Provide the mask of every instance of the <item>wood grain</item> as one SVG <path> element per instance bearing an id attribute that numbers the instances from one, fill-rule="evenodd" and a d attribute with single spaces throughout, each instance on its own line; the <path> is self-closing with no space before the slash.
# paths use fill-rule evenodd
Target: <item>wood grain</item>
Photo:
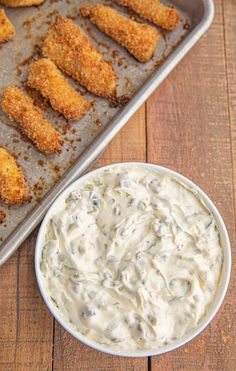
<path id="1" fill-rule="evenodd" d="M 15 368 L 16 338 L 17 338 L 17 268 L 18 252 L 0 269 L 0 370 L 14 370 Z"/>
<path id="2" fill-rule="evenodd" d="M 152 357 L 148 370 L 173 371 L 177 370 L 196 371 L 229 371 L 236 370 L 236 354 L 235 350 L 236 332 L 234 323 L 236 318 L 235 303 L 236 296 L 235 257 L 235 224 L 233 178 L 236 185 L 236 50 L 235 44 L 236 26 L 236 7 L 235 0 L 216 0 L 216 15 L 213 26 L 210 30 L 150 99 L 146 105 L 146 115 L 144 105 L 113 141 L 95 166 L 101 166 L 112 162 L 127 161 L 148 161 L 166 166 L 179 171 L 194 181 L 208 193 L 223 216 L 230 234 L 233 256 L 233 270 L 230 287 L 223 306 L 210 326 L 191 343 L 174 352 L 158 357 Z M 57 324 L 53 320 L 39 294 L 35 278 L 33 265 L 36 231 L 23 245 L 21 249 L 0 269 L 0 370 L 14 371 L 77 370 L 120 371 L 144 371 L 148 369 L 148 359 L 128 359 L 108 356 L 84 346 L 71 337 Z"/>
<path id="3" fill-rule="evenodd" d="M 18 310 L 17 333 L 16 365 L 17 371 L 33 371 L 49 370 L 51 369 L 52 361 L 53 337 L 53 319 L 44 303 L 38 289 L 34 269 L 34 249 L 37 233 L 37 229 L 25 242 L 19 252 L 18 287 Z"/>
<path id="4" fill-rule="evenodd" d="M 228 0 L 222 2 L 223 10 L 223 17 L 224 31 L 225 45 L 226 67 L 227 76 L 228 92 L 228 104 L 230 123 L 231 140 L 232 160 L 233 166 L 234 184 L 236 188 L 236 49 L 235 45 L 236 25 L 236 4 L 234 0 Z"/>
<path id="5" fill-rule="evenodd" d="M 80 371 L 89 370 L 103 371 L 107 370 L 112 371 L 144 371 L 148 369 L 148 365 L 147 358 L 139 359 L 130 359 L 106 355 L 86 347 L 69 335 L 56 322 L 55 327 L 53 371 L 73 371 L 77 370 Z M 145 119 L 145 108 L 143 105 L 139 110 L 124 128 L 117 136 L 108 147 L 101 158 L 96 165 L 98 167 L 114 162 L 135 161 L 146 161 Z"/>
<path id="6" fill-rule="evenodd" d="M 112 143 L 108 146 L 103 154 L 101 160 L 100 158 L 96 164 L 96 167 L 100 167 L 112 163 L 129 161 L 146 162 L 146 138 L 145 115 L 145 105 L 143 105 L 133 117 L 129 121 L 120 133 L 113 139 Z"/>
<path id="7" fill-rule="evenodd" d="M 216 16 L 212 28 L 149 100 L 147 106 L 147 127 L 148 161 L 164 165 L 180 172 L 198 184 L 213 200 L 224 218 L 230 234 L 233 248 L 235 244 L 235 219 L 233 207 L 233 189 L 230 132 L 227 95 L 227 85 L 224 46 L 224 37 L 221 1 L 216 1 Z M 223 306 L 210 326 L 199 336 L 189 344 L 174 352 L 158 357 L 152 357 L 152 370 L 194 370 L 218 370 L 231 371 L 236 369 L 235 340 L 235 327 L 232 322 L 235 317 L 235 280 L 232 276 L 230 289 Z"/>

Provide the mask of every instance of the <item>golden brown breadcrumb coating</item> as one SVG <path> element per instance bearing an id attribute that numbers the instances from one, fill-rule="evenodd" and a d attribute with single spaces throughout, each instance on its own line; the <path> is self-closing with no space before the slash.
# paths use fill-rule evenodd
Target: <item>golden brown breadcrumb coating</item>
<path id="1" fill-rule="evenodd" d="M 161 0 L 114 0 L 119 4 L 125 6 L 129 8 L 135 12 L 141 17 L 148 20 L 161 27 L 168 30 L 174 30 L 179 22 L 180 16 L 177 10 L 171 7 L 166 6 L 159 1 Z"/>
<path id="2" fill-rule="evenodd" d="M 15 29 L 11 22 L 8 19 L 3 9 L 0 9 L 0 43 L 10 40 L 15 34 Z"/>
<path id="3" fill-rule="evenodd" d="M 44 55 L 54 61 L 57 66 L 72 77 L 89 91 L 99 96 L 106 97 L 114 97 L 116 94 L 117 76 L 109 63 L 103 60 L 101 55 L 90 42 L 87 36 L 83 32 L 81 28 L 70 20 L 63 17 L 59 16 L 53 26 L 49 28 L 43 47 L 43 51 Z"/>
<path id="4" fill-rule="evenodd" d="M 6 6 L 14 8 L 17 7 L 26 7 L 30 6 L 39 5 L 45 1 L 43 0 L 0 0 L 0 4 L 6 5 Z"/>
<path id="5" fill-rule="evenodd" d="M 11 204 L 22 203 L 28 199 L 24 174 L 21 168 L 17 164 L 15 160 L 4 148 L 0 148 L 0 196 L 6 204 Z"/>
<path id="6" fill-rule="evenodd" d="M 79 119 L 85 114 L 91 104 L 78 92 L 74 89 L 64 77 L 53 62 L 48 59 L 40 59 L 31 65 L 29 72 L 28 79 L 28 85 L 33 88 L 39 90 L 44 97 L 49 100 L 52 107 L 56 110 L 63 114 L 67 120 L 72 120 Z"/>
<path id="7" fill-rule="evenodd" d="M 11 120 L 15 120 L 20 126 L 21 130 L 37 147 L 41 151 L 47 153 L 58 153 L 62 142 L 61 138 L 60 133 L 53 128 L 47 120 L 43 118 L 42 111 L 36 106 L 32 102 L 31 98 L 22 93 L 17 87 L 10 87 L 5 88 L 2 101 L 2 109 L 8 116 Z"/>
<path id="8" fill-rule="evenodd" d="M 96 25 L 101 31 L 105 33 L 127 49 L 135 58 L 141 62 L 149 61 L 154 53 L 159 37 L 159 32 L 153 27 L 146 24 L 142 24 L 125 17 L 110 7 L 100 4 L 93 6 L 85 7 L 80 9 L 80 15 L 84 17 L 89 17 L 92 23 Z"/>

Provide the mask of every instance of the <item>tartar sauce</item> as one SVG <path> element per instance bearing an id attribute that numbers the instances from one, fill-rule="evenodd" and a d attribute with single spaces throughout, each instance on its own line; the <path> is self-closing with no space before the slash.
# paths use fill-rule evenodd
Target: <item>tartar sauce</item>
<path id="1" fill-rule="evenodd" d="M 113 349 L 129 351 L 143 349 L 159 348 L 181 338 L 191 329 L 195 327 L 206 313 L 215 295 L 221 272 L 223 256 L 219 235 L 215 219 L 195 192 L 181 183 L 177 179 L 152 170 L 136 167 L 114 167 L 94 176 L 77 190 L 72 192 L 54 214 L 49 222 L 42 253 L 40 267 L 46 291 L 62 316 L 71 326 L 88 339 Z"/>

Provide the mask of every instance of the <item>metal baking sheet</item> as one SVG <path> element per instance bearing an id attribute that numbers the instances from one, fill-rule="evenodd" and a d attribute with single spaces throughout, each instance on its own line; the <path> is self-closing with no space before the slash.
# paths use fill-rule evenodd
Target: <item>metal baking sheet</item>
<path id="1" fill-rule="evenodd" d="M 209 27 L 213 17 L 214 9 L 212 0 L 175 0 L 162 2 L 175 6 L 181 13 L 181 22 L 177 29 L 170 32 L 161 31 L 162 37 L 155 54 L 150 62 L 143 64 L 138 62 L 114 42 L 103 34 L 87 20 L 78 17 L 78 11 L 80 7 L 97 3 L 97 0 L 46 0 L 44 4 L 38 7 L 12 9 L 5 8 L 7 15 L 16 28 L 16 35 L 14 39 L 0 46 L 0 94 L 5 86 L 15 85 L 26 90 L 43 110 L 47 119 L 63 134 L 64 144 L 61 155 L 55 156 L 40 154 L 31 143 L 20 132 L 16 125 L 8 120 L 0 109 L 0 146 L 4 147 L 15 156 L 25 172 L 31 197 L 31 202 L 21 205 L 8 207 L 1 203 L 0 208 L 7 215 L 4 221 L 0 226 L 0 265 L 4 263 L 30 233 L 41 220 L 50 204 L 65 187 L 83 173 L 96 159 L 105 147 L 139 107 L 163 80 Z M 98 50 L 103 54 L 104 59 L 112 62 L 113 66 L 119 77 L 118 95 L 130 97 L 128 103 L 124 106 L 115 107 L 108 101 L 89 94 L 81 87 L 70 80 L 74 86 L 85 94 L 86 98 L 93 102 L 92 107 L 86 116 L 78 122 L 68 123 L 43 100 L 36 92 L 28 90 L 25 83 L 29 65 L 40 56 L 43 35 L 54 21 L 57 14 L 69 17 L 76 23 L 80 24 Z M 110 1 L 101 1 L 114 7 L 125 14 L 138 17 L 126 9 L 119 6 Z"/>

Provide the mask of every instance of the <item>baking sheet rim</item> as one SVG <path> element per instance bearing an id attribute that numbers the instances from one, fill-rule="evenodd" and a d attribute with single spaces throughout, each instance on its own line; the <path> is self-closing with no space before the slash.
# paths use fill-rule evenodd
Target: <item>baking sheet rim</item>
<path id="1" fill-rule="evenodd" d="M 203 0 L 204 13 L 202 19 L 195 27 L 167 58 L 156 72 L 154 72 L 138 91 L 134 95 L 130 101 L 113 119 L 110 123 L 92 142 L 76 161 L 67 171 L 64 175 L 44 197 L 38 204 L 1 245 L 0 256 L 0 266 L 4 264 L 8 259 L 24 241 L 43 218 L 48 208 L 60 193 L 72 182 L 86 171 L 97 158 L 109 143 L 130 118 L 147 99 L 190 50 L 209 28 L 213 20 L 215 9 L 213 0 Z"/>

